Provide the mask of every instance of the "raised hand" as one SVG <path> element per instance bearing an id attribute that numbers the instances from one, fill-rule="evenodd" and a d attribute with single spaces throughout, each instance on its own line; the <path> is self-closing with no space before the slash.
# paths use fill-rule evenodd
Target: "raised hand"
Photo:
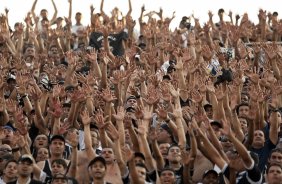
<path id="1" fill-rule="evenodd" d="M 95 115 L 94 118 L 95 121 L 98 128 L 102 130 L 103 130 L 107 127 L 109 123 L 105 123 L 105 118 L 104 118 L 102 110 L 98 110 Z"/>
<path id="2" fill-rule="evenodd" d="M 168 118 L 168 113 L 165 109 L 165 108 L 159 105 L 158 104 L 158 109 L 155 111 L 159 117 L 159 118 L 163 120 L 167 120 Z"/>
<path id="3" fill-rule="evenodd" d="M 111 123 L 109 123 L 107 127 L 108 135 L 114 140 L 118 140 L 119 138 L 119 133 L 115 126 Z"/>
<path id="4" fill-rule="evenodd" d="M 59 99 L 54 98 L 52 99 L 53 103 L 53 111 L 50 110 L 49 113 L 50 113 L 56 118 L 60 118 L 63 113 L 62 105 L 61 104 Z"/>
<path id="5" fill-rule="evenodd" d="M 113 116 L 116 120 L 123 121 L 125 117 L 125 113 L 124 108 L 125 107 L 119 106 L 117 108 L 117 114 L 113 114 Z"/>
<path id="6" fill-rule="evenodd" d="M 84 126 L 87 125 L 89 125 L 91 121 L 91 116 L 90 118 L 89 113 L 87 109 L 84 109 L 80 114 L 81 119 Z"/>
<path id="7" fill-rule="evenodd" d="M 117 99 L 113 93 L 111 92 L 109 88 L 107 88 L 103 90 L 102 93 L 102 97 L 104 101 L 109 103 L 113 101 L 117 100 Z"/>

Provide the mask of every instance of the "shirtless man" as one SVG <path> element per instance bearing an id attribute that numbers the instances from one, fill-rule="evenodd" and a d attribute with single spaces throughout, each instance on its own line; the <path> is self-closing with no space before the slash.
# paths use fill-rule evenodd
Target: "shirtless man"
<path id="1" fill-rule="evenodd" d="M 53 135 L 51 139 L 51 142 L 49 146 L 50 152 L 50 158 L 44 161 L 41 161 L 37 163 L 38 167 L 43 171 L 49 176 L 51 176 L 51 164 L 53 160 L 58 159 L 63 159 L 63 154 L 65 147 L 65 140 L 63 136 L 59 135 Z M 69 160 L 65 160 L 67 164 L 69 164 Z"/>

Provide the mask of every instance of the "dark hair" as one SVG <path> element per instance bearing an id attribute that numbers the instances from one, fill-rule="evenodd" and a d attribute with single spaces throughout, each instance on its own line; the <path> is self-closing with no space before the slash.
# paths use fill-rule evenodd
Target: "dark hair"
<path id="1" fill-rule="evenodd" d="M 48 12 L 47 9 L 42 9 L 40 12 L 40 13 L 44 11 Z"/>
<path id="2" fill-rule="evenodd" d="M 270 158 L 273 153 L 277 152 L 282 154 L 282 148 L 274 148 L 276 149 L 272 149 L 270 154 L 269 157 Z"/>
<path id="3" fill-rule="evenodd" d="M 62 165 L 64 168 L 65 169 L 68 167 L 66 161 L 63 159 L 56 159 L 52 161 L 51 165 L 55 164 L 55 163 L 59 165 Z"/>
<path id="4" fill-rule="evenodd" d="M 18 163 L 15 159 L 11 159 L 7 161 L 4 168 L 6 168 L 7 167 L 9 163 L 13 162 L 17 164 Z"/>
<path id="5" fill-rule="evenodd" d="M 223 13 L 224 13 L 224 9 L 222 8 L 221 7 L 218 11 L 218 14 Z"/>
<path id="6" fill-rule="evenodd" d="M 274 11 L 272 15 L 274 16 L 278 16 L 278 12 L 275 11 L 275 13 Z"/>
<path id="7" fill-rule="evenodd" d="M 176 147 L 181 148 L 176 144 L 171 144 L 169 148 L 168 149 L 167 155 L 168 154 L 171 148 Z"/>
<path id="8" fill-rule="evenodd" d="M 239 108 L 243 106 L 248 106 L 249 108 L 249 104 L 247 103 L 243 103 L 245 102 L 241 103 L 236 107 L 236 112 L 238 116 L 239 114 Z"/>
<path id="9" fill-rule="evenodd" d="M 266 173 L 268 174 L 269 173 L 269 169 L 273 166 L 277 166 L 278 167 L 282 170 L 282 165 L 278 163 L 274 162 L 272 163 L 270 163 L 267 167 Z"/>

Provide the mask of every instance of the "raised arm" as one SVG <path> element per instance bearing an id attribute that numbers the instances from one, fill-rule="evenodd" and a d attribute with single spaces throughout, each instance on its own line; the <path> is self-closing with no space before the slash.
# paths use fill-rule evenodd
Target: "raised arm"
<path id="1" fill-rule="evenodd" d="M 90 127 L 90 123 L 91 121 L 88 111 L 86 109 L 80 113 L 80 115 L 84 128 L 84 136 L 85 150 L 87 155 L 90 160 L 94 158 L 96 155 L 94 149 L 92 147 L 92 143 Z"/>
<path id="2" fill-rule="evenodd" d="M 131 0 L 128 0 L 129 6 L 129 11 L 128 11 L 126 16 L 129 17 L 127 16 L 131 16 L 132 11 L 132 7 Z"/>
<path id="3" fill-rule="evenodd" d="M 35 11 L 36 5 L 38 0 L 35 0 L 32 6 L 31 11 L 33 18 L 35 19 L 36 16 Z"/>
<path id="4" fill-rule="evenodd" d="M 53 8 L 54 6 L 54 11 L 55 11 L 51 20 L 50 19 L 50 24 L 51 26 L 54 22 L 55 23 L 57 16 L 58 11 L 55 3 L 54 0 L 52 0 Z"/>
<path id="5" fill-rule="evenodd" d="M 68 0 L 69 4 L 69 11 L 68 18 L 71 22 L 72 14 L 72 0 Z"/>

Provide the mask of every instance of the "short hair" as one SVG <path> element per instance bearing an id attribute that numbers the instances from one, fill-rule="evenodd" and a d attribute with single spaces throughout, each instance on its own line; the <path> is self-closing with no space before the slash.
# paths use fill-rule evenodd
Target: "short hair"
<path id="1" fill-rule="evenodd" d="M 81 12 L 77 12 L 76 15 L 82 15 L 82 13 Z"/>
<path id="2" fill-rule="evenodd" d="M 224 13 L 224 9 L 222 8 L 221 7 L 218 11 L 218 14 L 223 13 Z"/>
<path id="3" fill-rule="evenodd" d="M 43 9 L 39 12 L 42 13 L 44 11 L 48 12 L 47 9 Z"/>
<path id="4" fill-rule="evenodd" d="M 275 11 L 275 13 L 274 11 L 272 15 L 274 16 L 278 16 L 278 12 Z"/>
<path id="5" fill-rule="evenodd" d="M 282 148 L 274 148 L 276 149 L 272 149 L 269 155 L 269 159 L 273 153 L 277 152 L 282 154 Z"/>
<path id="6" fill-rule="evenodd" d="M 268 174 L 270 169 L 272 166 L 276 166 L 280 168 L 282 171 L 282 165 L 278 163 L 274 162 L 272 163 L 270 163 L 267 167 L 266 173 Z"/>
<path id="7" fill-rule="evenodd" d="M 51 165 L 55 164 L 55 163 L 59 165 L 61 165 L 65 168 L 63 169 L 67 169 L 67 166 L 68 168 L 66 161 L 63 159 L 56 159 L 52 161 Z"/>
<path id="8" fill-rule="evenodd" d="M 249 104 L 247 103 L 243 103 L 245 102 L 241 103 L 236 107 L 236 112 L 239 116 L 239 108 L 243 106 L 248 106 L 249 108 Z"/>
<path id="9" fill-rule="evenodd" d="M 171 144 L 169 148 L 168 149 L 167 155 L 168 154 L 171 148 L 176 147 L 181 148 L 176 144 Z"/>
<path id="10" fill-rule="evenodd" d="M 7 167 L 9 163 L 13 162 L 17 164 L 19 163 L 14 159 L 11 159 L 7 161 L 4 168 L 6 168 Z"/>

